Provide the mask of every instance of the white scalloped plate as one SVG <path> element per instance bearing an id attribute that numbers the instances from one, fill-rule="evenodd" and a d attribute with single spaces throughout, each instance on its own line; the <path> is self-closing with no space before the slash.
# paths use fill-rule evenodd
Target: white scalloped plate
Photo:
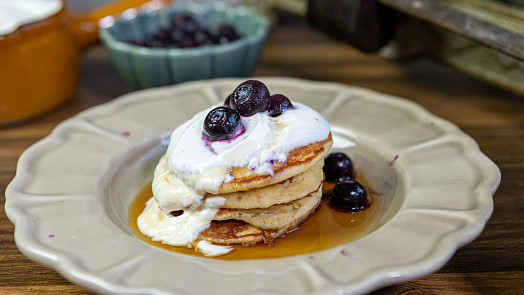
<path id="1" fill-rule="evenodd" d="M 15 226 L 15 240 L 21 252 L 33 260 L 56 270 L 69 280 L 95 292 L 118 294 L 332 294 L 368 292 L 383 286 L 417 278 L 438 270 L 449 260 L 457 248 L 471 241 L 480 234 L 493 209 L 492 196 L 500 181 L 500 171 L 479 149 L 476 143 L 454 125 L 433 115 L 412 102 L 363 89 L 337 84 L 273 77 L 262 78 L 272 93 L 282 93 L 294 100 L 306 103 L 321 112 L 332 125 L 332 130 L 339 144 L 348 139 L 357 143 L 343 149 L 353 157 L 357 168 L 370 182 L 383 201 L 380 216 L 366 235 L 357 241 L 317 253 L 274 259 L 226 261 L 173 253 L 144 243 L 135 237 L 127 222 L 128 206 L 139 190 L 151 180 L 153 168 L 165 149 L 161 142 L 166 133 L 188 119 L 196 112 L 224 99 L 243 80 L 225 79 L 194 82 L 128 94 L 109 103 L 88 110 L 60 124 L 50 135 L 31 147 L 20 157 L 16 176 L 6 191 L 6 213 Z"/>

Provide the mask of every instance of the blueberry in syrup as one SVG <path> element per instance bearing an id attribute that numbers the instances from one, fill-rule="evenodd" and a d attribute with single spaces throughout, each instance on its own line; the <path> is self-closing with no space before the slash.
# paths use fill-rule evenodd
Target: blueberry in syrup
<path id="1" fill-rule="evenodd" d="M 269 105 L 269 91 L 264 83 L 257 80 L 247 80 L 239 85 L 233 92 L 230 101 L 230 107 L 236 110 L 243 116 L 248 117 L 260 112 L 264 112 L 268 109 Z"/>
<path id="2" fill-rule="evenodd" d="M 353 164 L 350 158 L 346 154 L 338 152 L 336 152 L 328 155 L 325 160 L 323 169 L 326 179 L 326 180 L 337 181 L 347 179 L 351 179 L 353 176 Z"/>
<path id="3" fill-rule="evenodd" d="M 368 205 L 367 200 L 367 192 L 365 188 L 359 181 L 355 180 L 348 179 L 339 182 L 335 185 L 331 194 L 328 198 L 328 204 L 336 209 L 344 211 L 350 211 L 354 212 L 366 209 Z"/>
<path id="4" fill-rule="evenodd" d="M 203 132 L 204 136 L 209 140 L 214 141 L 221 140 L 225 140 L 233 138 L 236 133 L 237 135 L 238 128 L 242 128 L 242 124 L 240 114 L 236 111 L 228 107 L 221 106 L 215 108 L 208 113 L 204 121 Z"/>
<path id="5" fill-rule="evenodd" d="M 272 117 L 276 117 L 280 115 L 290 108 L 294 108 L 291 102 L 285 95 L 280 94 L 270 95 L 269 101 L 268 114 Z"/>

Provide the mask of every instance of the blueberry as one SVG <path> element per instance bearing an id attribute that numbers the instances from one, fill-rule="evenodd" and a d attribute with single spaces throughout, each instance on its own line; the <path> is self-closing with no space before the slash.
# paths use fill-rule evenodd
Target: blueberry
<path id="1" fill-rule="evenodd" d="M 343 153 L 337 152 L 329 154 L 327 158 L 325 159 L 324 164 L 323 170 L 326 178 L 326 180 L 337 181 L 337 180 L 350 179 L 353 177 L 353 164 L 350 158 Z"/>
<path id="2" fill-rule="evenodd" d="M 361 183 L 356 180 L 345 180 L 337 183 L 334 187 L 332 193 L 328 198 L 328 204 L 333 207 L 345 211 L 350 211 L 354 212 L 362 210 L 367 207 L 367 192 L 365 188 Z"/>
<path id="3" fill-rule="evenodd" d="M 214 141 L 221 140 L 225 140 L 233 138 L 238 132 L 238 128 L 242 128 L 242 124 L 240 114 L 236 111 L 228 107 L 221 106 L 215 108 L 208 113 L 204 121 L 203 132 L 204 136 L 209 140 Z"/>
<path id="4" fill-rule="evenodd" d="M 174 27 L 172 28 L 171 29 L 171 40 L 176 44 L 177 44 L 186 36 L 183 31 L 183 30 L 179 28 Z"/>
<path id="5" fill-rule="evenodd" d="M 156 38 L 155 37 L 154 35 L 149 35 L 144 38 L 144 42 L 143 42 L 145 47 L 155 48 L 156 47 L 162 47 L 164 44 Z"/>
<path id="6" fill-rule="evenodd" d="M 268 110 L 269 115 L 272 117 L 276 117 L 280 115 L 290 108 L 294 108 L 291 102 L 285 95 L 279 94 L 274 94 L 276 95 L 271 95 L 269 99 L 270 99 Z"/>
<path id="7" fill-rule="evenodd" d="M 196 47 L 198 46 L 193 37 L 189 36 L 185 36 L 179 41 L 177 45 L 182 48 L 189 48 Z"/>
<path id="8" fill-rule="evenodd" d="M 235 29 L 233 26 L 226 24 L 222 24 L 218 29 L 217 33 L 217 37 L 219 41 L 219 43 L 225 43 L 229 42 L 234 41 L 240 38 Z"/>
<path id="9" fill-rule="evenodd" d="M 179 14 L 181 15 L 178 15 L 174 18 L 173 23 L 176 27 L 181 29 L 186 35 L 193 35 L 198 31 L 199 31 L 201 27 L 200 24 L 197 19 L 192 16 L 184 14 Z"/>
<path id="10" fill-rule="evenodd" d="M 239 85 L 232 94 L 230 101 L 231 108 L 236 110 L 243 116 L 249 117 L 259 112 L 264 112 L 268 109 L 269 103 L 269 91 L 264 83 L 257 80 L 247 80 Z"/>
<path id="11" fill-rule="evenodd" d="M 172 42 L 171 35 L 169 29 L 161 29 L 154 34 L 154 38 L 156 39 L 163 44 L 168 45 Z"/>
<path id="12" fill-rule="evenodd" d="M 138 46 L 144 46 L 142 47 L 146 46 L 144 41 L 142 40 L 133 40 L 128 42 L 130 43 L 130 44 Z"/>
<path id="13" fill-rule="evenodd" d="M 194 34 L 194 40 L 198 47 L 199 46 L 211 45 L 214 43 L 213 36 L 206 30 L 201 29 Z"/>

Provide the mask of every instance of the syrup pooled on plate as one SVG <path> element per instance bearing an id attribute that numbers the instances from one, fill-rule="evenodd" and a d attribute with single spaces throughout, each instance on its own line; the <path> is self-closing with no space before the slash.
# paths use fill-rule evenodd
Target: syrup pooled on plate
<path id="1" fill-rule="evenodd" d="M 345 212 L 334 209 L 327 204 L 325 195 L 321 204 L 313 215 L 297 228 L 283 237 L 276 239 L 273 246 L 268 246 L 262 243 L 251 246 L 232 245 L 234 250 L 223 256 L 211 257 L 216 259 L 233 260 L 270 258 L 276 258 L 304 254 L 310 254 L 348 243 L 358 239 L 366 234 L 378 216 L 380 198 L 372 194 L 372 189 L 369 194 L 370 206 L 365 210 L 354 212 Z M 151 245 L 179 253 L 200 256 L 204 256 L 193 248 L 181 246 L 172 246 L 153 241 L 138 230 L 137 223 L 137 218 L 143 210 L 147 201 L 153 196 L 150 182 L 137 196 L 130 206 L 129 220 L 134 233 L 142 240 Z M 335 184 L 327 180 L 324 184 L 326 188 L 324 192 L 329 191 Z M 365 186 L 370 187 L 364 180 L 360 180 Z"/>

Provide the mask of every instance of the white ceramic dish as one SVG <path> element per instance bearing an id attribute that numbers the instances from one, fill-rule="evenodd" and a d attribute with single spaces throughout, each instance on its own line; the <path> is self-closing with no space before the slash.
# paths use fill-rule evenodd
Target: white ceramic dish
<path id="1" fill-rule="evenodd" d="M 132 93 L 108 103 L 88 110 L 62 123 L 47 137 L 28 149 L 20 158 L 16 176 L 6 190 L 6 213 L 15 226 L 15 240 L 21 252 L 31 259 L 54 269 L 72 282 L 99 293 L 118 294 L 320 294 L 365 293 L 383 286 L 417 278 L 436 271 L 448 261 L 457 248 L 471 241 L 480 234 L 493 209 L 492 195 L 500 182 L 500 171 L 479 149 L 474 141 L 451 123 L 436 117 L 412 102 L 362 89 L 342 85 L 285 78 L 260 78 L 273 93 L 284 93 L 293 100 L 304 102 L 325 114 L 338 140 L 346 138 L 358 143 L 345 149 L 354 159 L 357 169 L 370 180 L 376 193 L 384 199 L 381 215 L 367 235 L 357 241 L 321 252 L 276 259 L 227 261 L 190 256 L 169 252 L 144 243 L 135 237 L 127 222 L 128 207 L 138 191 L 151 180 L 153 168 L 165 149 L 161 142 L 167 132 L 211 104 L 222 101 L 242 80 L 226 79 L 195 82 Z"/>

